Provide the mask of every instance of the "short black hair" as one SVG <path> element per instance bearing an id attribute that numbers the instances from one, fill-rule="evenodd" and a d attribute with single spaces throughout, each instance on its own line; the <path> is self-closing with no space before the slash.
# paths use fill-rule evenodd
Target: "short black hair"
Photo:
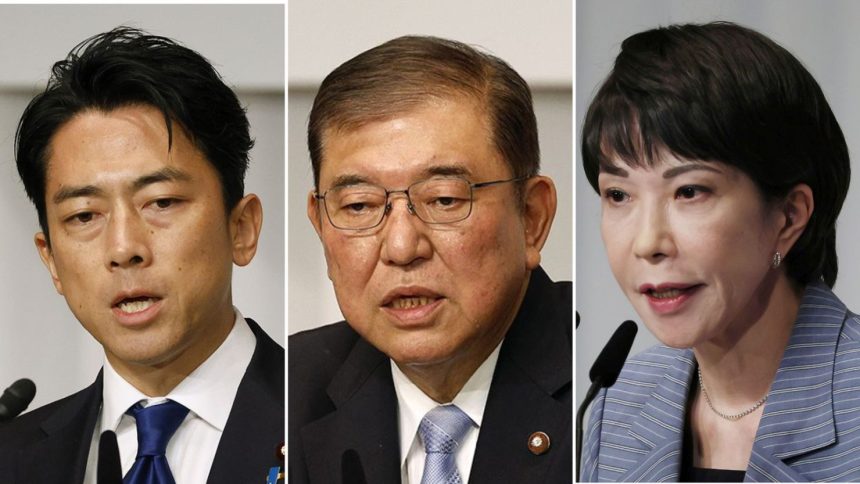
<path id="1" fill-rule="evenodd" d="M 494 145 L 505 161 L 514 177 L 527 178 L 538 174 L 540 161 L 537 124 L 531 92 L 526 82 L 509 64 L 497 57 L 460 42 L 429 36 L 403 36 L 391 40 L 361 53 L 339 66 L 324 79 L 315 97 L 308 124 L 308 144 L 313 171 L 315 188 L 319 189 L 319 178 L 327 132 L 349 131 L 370 122 L 386 120 L 409 111 L 433 99 L 463 97 L 474 100 L 486 114 Z M 521 183 L 516 188 L 521 192 Z"/>
<path id="2" fill-rule="evenodd" d="M 582 156 L 587 179 L 596 191 L 599 172 L 616 156 L 629 166 L 654 165 L 663 150 L 687 160 L 718 161 L 735 167 L 749 175 L 767 201 L 782 200 L 795 185 L 805 183 L 814 191 L 814 210 L 806 229 L 784 260 L 789 277 L 802 286 L 820 279 L 832 288 L 838 272 L 836 249 L 836 221 L 847 193 L 850 177 L 849 153 L 843 134 L 818 83 L 801 63 L 785 49 L 756 31 L 726 21 L 703 24 L 672 25 L 639 33 L 624 40 L 613 69 L 597 93 L 588 110 L 582 130 Z"/>
<path id="3" fill-rule="evenodd" d="M 227 86 L 208 60 L 198 53 L 168 38 L 148 34 L 138 29 L 123 26 L 87 39 L 73 48 L 66 58 L 54 64 L 46 89 L 34 97 L 25 110 L 18 124 L 15 143 L 17 168 L 28 196 L 36 207 L 41 228 L 50 242 L 46 212 L 46 178 L 52 138 L 59 129 L 76 115 L 87 110 L 109 111 L 131 105 L 150 105 L 160 110 L 164 116 L 171 146 L 173 134 L 172 123 L 178 123 L 190 139 L 217 171 L 226 211 L 232 209 L 244 195 L 244 178 L 248 163 L 249 152 L 253 145 L 246 113 L 234 92 Z"/>

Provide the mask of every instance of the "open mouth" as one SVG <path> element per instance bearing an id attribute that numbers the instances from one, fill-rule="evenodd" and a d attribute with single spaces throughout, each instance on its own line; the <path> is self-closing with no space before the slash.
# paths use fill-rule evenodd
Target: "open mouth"
<path id="1" fill-rule="evenodd" d="M 676 298 L 687 291 L 691 288 L 678 289 L 680 288 L 673 288 L 671 289 L 658 290 L 654 289 L 648 290 L 647 293 L 651 298 L 658 299 L 669 299 Z"/>
<path id="2" fill-rule="evenodd" d="M 113 305 L 124 313 L 131 314 L 138 313 L 144 311 L 157 302 L 159 298 L 147 296 L 142 296 L 140 297 L 126 298 Z"/>
<path id="3" fill-rule="evenodd" d="M 419 296 L 412 297 L 404 296 L 395 298 L 386 306 L 396 309 L 412 309 L 428 305 L 438 300 L 438 298 Z"/>

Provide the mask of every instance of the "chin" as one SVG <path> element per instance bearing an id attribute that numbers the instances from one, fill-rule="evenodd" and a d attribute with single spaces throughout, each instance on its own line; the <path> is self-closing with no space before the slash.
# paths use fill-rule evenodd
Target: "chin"
<path id="1" fill-rule="evenodd" d="M 449 348 L 441 349 L 430 347 L 426 345 L 415 347 L 402 347 L 394 348 L 393 351 L 387 353 L 392 360 L 401 365 L 405 365 L 417 367 L 433 365 L 449 360 L 451 357 L 451 352 Z"/>
<path id="2" fill-rule="evenodd" d="M 114 355 L 114 357 L 126 363 L 147 366 L 155 366 L 170 361 L 175 358 L 176 349 L 166 345 L 148 344 L 141 342 L 136 342 L 135 344 L 113 347 L 105 346 L 105 349 Z"/>
<path id="3" fill-rule="evenodd" d="M 686 349 L 694 347 L 698 342 L 696 338 L 693 335 L 673 333 L 670 331 L 654 331 L 649 328 L 658 341 L 664 345 L 677 349 Z"/>

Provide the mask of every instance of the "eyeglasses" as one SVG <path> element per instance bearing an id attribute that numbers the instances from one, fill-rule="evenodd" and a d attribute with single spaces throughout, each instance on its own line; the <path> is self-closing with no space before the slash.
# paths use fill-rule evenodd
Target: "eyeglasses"
<path id="1" fill-rule="evenodd" d="M 469 217 L 473 203 L 473 190 L 504 183 L 522 181 L 529 177 L 521 177 L 477 183 L 471 183 L 462 177 L 435 177 L 419 181 L 402 190 L 388 190 L 377 185 L 361 183 L 335 187 L 322 194 L 315 194 L 315 199 L 322 200 L 330 223 L 336 228 L 344 230 L 364 230 L 373 228 L 381 224 L 386 214 L 391 211 L 390 194 L 405 193 L 408 211 L 427 224 L 448 224 L 461 221 Z"/>

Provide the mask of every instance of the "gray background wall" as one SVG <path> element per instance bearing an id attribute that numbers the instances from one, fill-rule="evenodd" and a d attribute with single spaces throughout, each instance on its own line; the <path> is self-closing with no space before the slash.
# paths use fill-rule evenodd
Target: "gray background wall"
<path id="1" fill-rule="evenodd" d="M 280 5 L 245 6 L 213 5 L 174 6 L 170 5 L 129 6 L 93 5 L 0 5 L 0 188 L 0 220 L 3 224 L 0 252 L 0 390 L 22 376 L 35 380 L 38 390 L 32 409 L 71 393 L 91 383 L 103 362 L 103 351 L 81 327 L 53 286 L 34 248 L 33 235 L 39 230 L 35 210 L 26 197 L 15 167 L 13 151 L 14 134 L 18 118 L 33 95 L 44 88 L 53 62 L 62 58 L 81 40 L 124 23 L 178 40 L 208 58 L 247 106 L 255 146 L 246 182 L 246 191 L 260 194 L 264 205 L 264 226 L 258 254 L 250 266 L 234 270 L 234 302 L 246 316 L 255 318 L 279 343 L 284 341 L 284 53 L 284 7 Z"/>
<path id="2" fill-rule="evenodd" d="M 543 252 L 543 265 L 556 280 L 570 280 L 572 273 L 572 97 L 571 93 L 572 61 L 572 2 L 549 0 L 526 2 L 484 0 L 464 2 L 453 0 L 399 2 L 374 0 L 359 2 L 344 0 L 321 2 L 309 0 L 290 0 L 289 5 L 289 165 L 288 174 L 289 192 L 288 251 L 289 285 L 288 332 L 292 333 L 342 319 L 331 285 L 327 278 L 323 253 L 319 242 L 305 214 L 306 197 L 313 184 L 305 140 L 307 116 L 316 90 L 325 75 L 346 60 L 369 48 L 401 35 L 420 34 L 446 37 L 479 46 L 504 59 L 525 78 L 533 90 L 538 120 L 542 153 L 542 172 L 554 178 L 559 194 L 559 207 L 549 241 Z"/>
<path id="3" fill-rule="evenodd" d="M 576 127 L 578 136 L 586 109 L 599 84 L 608 73 L 624 39 L 634 33 L 658 26 L 676 23 L 728 20 L 756 29 L 785 47 L 801 60 L 820 84 L 844 132 L 852 155 L 860 154 L 860 100 L 857 89 L 860 84 L 860 31 L 856 28 L 860 17 L 860 2 L 842 1 L 757 0 L 685 1 L 648 0 L 624 1 L 578 0 L 576 15 Z M 627 318 L 641 323 L 633 353 L 656 343 L 619 289 L 610 271 L 599 233 L 600 206 L 598 197 L 585 179 L 581 164 L 576 162 L 576 262 L 577 266 L 576 305 L 583 319 L 576 335 L 576 355 L 577 395 L 580 400 L 588 386 L 588 370 L 602 347 L 619 324 Z M 860 308 L 860 278 L 855 274 L 860 265 L 860 253 L 856 251 L 858 230 L 853 221 L 860 212 L 860 200 L 856 187 L 850 190 L 840 220 L 837 245 L 841 270 L 835 291 L 851 309 Z M 579 145 L 575 150 L 579 160 Z"/>

